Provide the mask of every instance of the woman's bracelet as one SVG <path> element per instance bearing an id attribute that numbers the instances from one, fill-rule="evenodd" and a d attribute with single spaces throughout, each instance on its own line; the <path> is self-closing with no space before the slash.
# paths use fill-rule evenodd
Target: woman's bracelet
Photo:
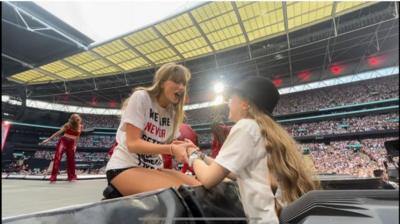
<path id="1" fill-rule="evenodd" d="M 196 159 L 200 159 L 204 161 L 205 157 L 205 154 L 199 151 L 195 151 L 189 156 L 189 160 L 188 163 L 190 167 L 193 167 L 193 164 Z"/>

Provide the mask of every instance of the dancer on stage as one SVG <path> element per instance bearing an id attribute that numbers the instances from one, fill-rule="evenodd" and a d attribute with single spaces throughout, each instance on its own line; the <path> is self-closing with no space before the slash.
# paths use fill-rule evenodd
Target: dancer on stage
<path id="1" fill-rule="evenodd" d="M 79 140 L 80 135 L 83 129 L 82 120 L 79 115 L 74 113 L 70 117 L 68 123 L 64 124 L 62 128 L 51 136 L 38 145 L 42 145 L 48 142 L 52 139 L 64 133 L 57 143 L 56 150 L 53 162 L 53 166 L 50 179 L 50 183 L 56 183 L 58 173 L 63 152 L 66 152 L 67 160 L 67 172 L 69 181 L 75 181 L 77 178 L 75 172 L 75 154 Z"/>
<path id="2" fill-rule="evenodd" d="M 215 186 L 227 177 L 237 180 L 244 210 L 248 218 L 261 218 L 260 223 L 279 223 L 278 218 L 281 206 L 292 202 L 307 192 L 317 188 L 319 182 L 314 182 L 312 178 L 312 172 L 308 170 L 303 160 L 297 143 L 273 118 L 272 113 L 279 100 L 279 92 L 270 80 L 259 76 L 254 76 L 240 83 L 236 88 L 232 89 L 229 104 L 229 119 L 235 123 L 217 156 L 214 160 L 193 148 L 189 152 L 189 165 L 193 167 L 198 181 L 207 188 L 211 188 Z M 275 184 L 278 188 L 277 193 L 272 192 Z"/>

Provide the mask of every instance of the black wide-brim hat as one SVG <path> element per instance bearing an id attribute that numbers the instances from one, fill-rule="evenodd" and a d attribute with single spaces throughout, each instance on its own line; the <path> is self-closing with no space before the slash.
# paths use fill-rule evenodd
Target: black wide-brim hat
<path id="1" fill-rule="evenodd" d="M 272 113 L 278 102 L 280 97 L 278 90 L 271 80 L 267 78 L 259 76 L 252 76 L 240 82 L 236 85 L 228 87 L 227 94 L 228 96 L 235 95 L 235 94 L 244 98 L 248 100 L 254 104 L 257 108 L 261 110 L 267 114 L 272 117 Z"/>

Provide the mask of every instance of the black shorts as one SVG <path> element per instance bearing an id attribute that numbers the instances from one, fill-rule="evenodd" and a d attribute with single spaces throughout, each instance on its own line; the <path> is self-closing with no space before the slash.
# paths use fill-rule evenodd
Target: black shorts
<path id="1" fill-rule="evenodd" d="M 111 184 L 111 180 L 117 176 L 124 171 L 132 168 L 136 168 L 134 167 L 127 167 L 129 168 L 114 169 L 108 170 L 106 171 L 106 175 L 108 183 L 109 184 Z"/>

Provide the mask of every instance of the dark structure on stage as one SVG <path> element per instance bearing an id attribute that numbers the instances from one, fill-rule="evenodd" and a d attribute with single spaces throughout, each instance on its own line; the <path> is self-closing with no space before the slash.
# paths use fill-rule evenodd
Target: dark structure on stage
<path id="1" fill-rule="evenodd" d="M 322 188 L 325 190 L 340 190 L 361 189 L 383 189 L 383 184 L 382 179 L 378 178 L 364 178 L 345 175 L 320 175 L 319 177 L 321 184 Z"/>
<path id="2" fill-rule="evenodd" d="M 306 194 L 298 200 L 287 207 L 282 212 L 280 218 L 280 223 L 284 224 L 295 223 L 308 224 L 331 223 L 348 223 L 377 224 L 392 223 L 394 224 L 399 222 L 399 214 L 398 210 L 399 204 L 399 199 L 398 190 L 325 190 L 321 191 L 313 191 Z"/>
<path id="3" fill-rule="evenodd" d="M 3 219 L 1 223 L 12 224 L 18 224 L 27 223 L 32 224 L 47 223 L 112 224 L 117 223 L 121 224 L 142 223 L 202 223 L 206 224 L 219 223 L 255 223 L 247 222 L 239 197 L 236 184 L 232 182 L 223 182 L 210 191 L 202 187 L 182 187 L 178 189 L 168 189 L 108 200 L 88 205 L 54 211 Z M 280 218 L 280 223 L 300 223 L 304 224 L 331 223 L 346 223 L 381 224 L 398 223 L 399 219 L 399 199 L 398 190 L 363 189 L 365 190 L 320 190 L 309 192 L 298 200 L 283 209 Z M 338 186 L 328 181 L 322 180 L 323 185 Z"/>

